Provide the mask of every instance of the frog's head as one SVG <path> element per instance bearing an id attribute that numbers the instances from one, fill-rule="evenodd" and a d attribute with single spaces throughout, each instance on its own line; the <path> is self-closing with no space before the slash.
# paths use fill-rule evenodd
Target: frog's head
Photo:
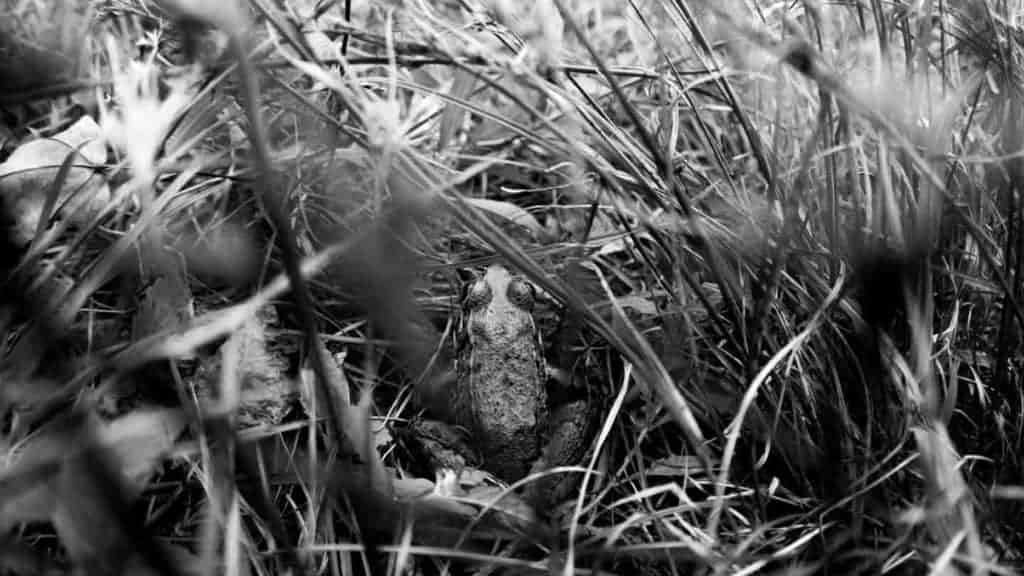
<path id="1" fill-rule="evenodd" d="M 480 310 L 486 307 L 501 307 L 510 306 L 528 312 L 533 310 L 536 295 L 533 285 L 518 276 L 511 273 L 503 266 L 497 264 L 493 264 L 487 268 L 483 276 L 474 281 L 468 288 L 464 302 L 464 308 L 468 311 Z"/>

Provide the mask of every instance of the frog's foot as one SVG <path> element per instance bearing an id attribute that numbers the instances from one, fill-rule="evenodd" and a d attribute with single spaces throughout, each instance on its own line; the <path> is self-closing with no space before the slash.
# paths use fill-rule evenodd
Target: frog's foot
<path id="1" fill-rule="evenodd" d="M 467 466 L 478 466 L 480 459 L 476 453 L 469 444 L 466 433 L 461 429 L 438 420 L 422 419 L 416 418 L 409 423 L 409 431 L 413 445 L 417 450 L 418 454 L 425 459 L 429 466 L 436 471 L 446 469 L 453 470 L 458 476 Z"/>
<path id="2" fill-rule="evenodd" d="M 587 400 L 578 400 L 558 406 L 550 416 L 550 434 L 541 456 L 534 464 L 531 470 L 531 474 L 542 472 L 554 467 L 578 465 L 586 452 L 590 441 L 592 424 L 592 406 Z M 545 510 L 564 501 L 572 496 L 573 490 L 577 489 L 582 476 L 576 472 L 563 472 L 555 474 L 549 474 L 529 484 L 527 490 L 527 500 L 539 510 Z"/>
<path id="3" fill-rule="evenodd" d="M 547 381 L 556 383 L 560 387 L 567 389 L 573 387 L 574 382 L 572 373 L 548 362 L 545 362 L 545 374 Z"/>
<path id="4" fill-rule="evenodd" d="M 579 408 L 575 401 L 589 398 L 589 392 L 586 381 L 578 375 L 549 363 L 545 363 L 545 383 L 550 406 L 556 406 L 574 405 Z M 548 422 L 556 426 L 560 424 L 556 409 L 556 413 Z"/>

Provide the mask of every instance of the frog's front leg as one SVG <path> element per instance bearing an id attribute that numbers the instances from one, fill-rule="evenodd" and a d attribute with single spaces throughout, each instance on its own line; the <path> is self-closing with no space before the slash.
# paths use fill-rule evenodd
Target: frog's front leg
<path id="1" fill-rule="evenodd" d="M 421 418 L 416 418 L 409 423 L 409 432 L 412 436 L 412 443 L 418 450 L 421 456 L 435 472 L 445 469 L 453 470 L 458 476 L 467 467 L 477 467 L 480 463 L 480 457 L 470 444 L 467 432 L 459 427 L 447 423 L 443 421 Z"/>

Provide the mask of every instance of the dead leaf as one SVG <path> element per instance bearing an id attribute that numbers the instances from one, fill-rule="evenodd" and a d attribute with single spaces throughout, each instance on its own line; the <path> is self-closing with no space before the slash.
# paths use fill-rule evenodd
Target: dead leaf
<path id="1" fill-rule="evenodd" d="M 143 265 L 142 282 L 145 289 L 140 297 L 133 321 L 133 337 L 136 341 L 161 331 L 168 330 L 176 331 L 188 326 L 194 314 L 191 293 L 183 264 L 177 255 L 154 242 L 146 241 L 140 248 L 140 257 Z"/>
<path id="2" fill-rule="evenodd" d="M 225 95 L 207 94 L 183 111 L 180 119 L 174 129 L 165 139 L 164 148 L 167 154 L 167 160 L 174 160 L 188 155 L 190 149 L 196 149 L 195 144 L 210 135 L 211 128 L 218 125 L 218 116 L 225 107 Z M 219 129 L 224 130 L 223 125 Z"/>
<path id="3" fill-rule="evenodd" d="M 598 252 L 598 255 L 605 256 L 611 256 L 627 251 L 628 248 L 634 245 L 635 240 L 652 241 L 651 235 L 646 232 L 639 232 L 631 236 L 618 236 L 610 239 L 604 242 Z"/>
<path id="4" fill-rule="evenodd" d="M 0 574 L 22 575 L 37 574 L 61 574 L 57 563 L 53 558 L 48 558 L 44 552 L 33 549 L 31 545 L 11 535 L 4 536 L 0 534 Z"/>
<path id="5" fill-rule="evenodd" d="M 133 413 L 107 424 L 92 420 L 88 429 L 76 428 L 73 437 L 59 420 L 47 426 L 8 455 L 11 462 L 0 476 L 0 532 L 5 532 L 20 522 L 51 521 L 74 562 L 88 573 L 118 573 L 121 564 L 134 547 L 133 539 L 121 530 L 121 519 L 108 506 L 108 491 L 123 488 L 126 492 L 119 496 L 129 503 L 141 492 L 161 461 L 185 426 L 185 418 L 175 410 L 150 410 Z M 96 474 L 97 457 L 119 477 L 119 486 L 102 486 L 103 479 Z"/>
<path id="6" fill-rule="evenodd" d="M 144 467 L 151 469 L 162 451 L 147 441 L 138 446 L 132 439 L 140 436 L 140 429 L 153 422 L 151 418 L 128 422 L 131 426 L 115 426 L 112 434 L 104 434 L 104 426 L 95 415 L 86 415 L 84 421 L 76 417 L 59 418 L 46 425 L 35 439 L 26 446 L 25 453 L 37 458 L 36 454 L 60 450 L 60 455 L 56 457 L 57 470 L 47 482 L 51 499 L 49 518 L 73 563 L 84 573 L 121 573 L 121 568 L 136 546 L 137 534 L 129 534 L 124 530 L 125 506 L 129 507 L 138 491 L 130 482 L 123 482 L 126 470 L 139 475 Z M 126 469 L 122 469 L 122 464 L 133 465 Z"/>
<path id="7" fill-rule="evenodd" d="M 657 309 L 654 303 L 650 300 L 646 298 L 634 295 L 628 295 L 616 298 L 619 305 L 624 309 L 628 308 L 642 315 L 651 316 L 657 314 Z"/>
<path id="8" fill-rule="evenodd" d="M 425 478 L 394 478 L 393 483 L 395 497 L 401 500 L 410 500 L 422 497 L 434 491 L 435 487 L 435 483 Z"/>
<path id="9" fill-rule="evenodd" d="M 305 37 L 308 45 L 318 59 L 325 61 L 337 60 L 339 49 L 333 40 L 321 31 L 317 30 L 313 30 L 305 33 Z"/>
<path id="10" fill-rule="evenodd" d="M 495 486 L 484 486 L 472 489 L 467 492 L 466 498 L 483 507 L 488 507 L 501 513 L 497 516 L 507 525 L 514 528 L 525 528 L 538 520 L 535 510 L 517 493 L 508 491 L 504 488 Z"/>
<path id="11" fill-rule="evenodd" d="M 351 405 L 351 400 L 348 381 L 342 369 L 348 351 L 342 351 L 332 355 L 321 343 L 323 355 L 329 360 L 326 366 L 328 379 L 334 386 L 334 392 L 337 396 L 337 400 L 344 405 Z M 309 363 L 311 359 L 307 358 L 306 364 L 300 386 L 300 401 L 307 414 L 315 414 L 316 388 L 311 365 Z"/>
<path id="12" fill-rule="evenodd" d="M 137 551 L 139 538 L 146 536 L 133 531 L 141 528 L 131 517 L 134 502 L 185 426 L 184 416 L 175 409 L 146 409 L 104 424 L 96 415 L 90 415 L 78 425 L 78 419 L 58 420 L 48 426 L 47 437 L 64 448 L 60 471 L 53 479 L 53 503 L 51 520 L 64 547 L 75 566 L 85 574 L 102 573 L 121 574 Z"/>
<path id="13" fill-rule="evenodd" d="M 177 574 L 184 576 L 197 576 L 204 573 L 201 558 L 180 546 L 164 544 L 165 556 L 169 558 L 174 562 Z M 138 554 L 134 554 L 128 561 L 123 572 L 124 576 L 154 576 L 158 574 L 156 570 L 146 564 Z M 243 574 L 247 574 L 248 562 L 242 562 Z"/>
<path id="14" fill-rule="evenodd" d="M 255 318 L 250 318 L 234 336 L 238 341 L 237 371 L 241 385 L 237 419 L 240 428 L 279 424 L 287 413 L 296 398 L 297 393 L 287 375 L 288 361 L 279 350 L 272 347 L 267 337 L 266 328 L 277 322 L 277 315 L 272 305 L 260 309 Z M 204 360 L 196 374 L 197 388 L 202 398 L 209 398 L 213 386 L 219 386 L 224 349 L 223 345 L 217 354 Z"/>
<path id="15" fill-rule="evenodd" d="M 471 550 L 479 542 L 491 542 L 499 538 L 507 538 L 515 534 L 509 529 L 516 519 L 504 513 L 500 507 L 491 508 L 484 518 L 478 518 L 481 506 L 467 497 L 467 493 L 456 486 L 454 476 L 439 476 L 437 483 L 421 478 L 397 478 L 393 480 L 394 496 L 398 501 L 411 506 L 403 508 L 413 511 L 414 525 L 413 542 L 424 545 L 450 547 L 458 545 L 464 549 L 468 546 Z M 473 527 L 470 533 L 465 532 L 472 522 Z M 467 535 L 472 543 L 466 543 Z"/>
<path id="16" fill-rule="evenodd" d="M 19 146 L 0 167 L 0 195 L 7 204 L 15 221 L 13 227 L 19 241 L 28 242 L 34 235 L 47 201 L 47 191 L 52 185 L 68 155 L 74 152 L 76 159 L 59 191 L 56 204 L 63 207 L 73 194 L 76 199 L 74 205 L 82 202 L 82 209 L 75 212 L 76 221 L 87 222 L 104 209 L 111 200 L 111 194 L 103 176 L 89 166 L 104 166 L 107 152 L 100 128 L 92 118 L 86 116 L 64 131 L 52 137 L 33 140 Z"/>
<path id="17" fill-rule="evenodd" d="M 501 486 L 493 484 L 483 484 L 466 489 L 460 475 L 449 469 L 444 469 L 438 472 L 434 488 L 430 493 L 422 495 L 418 501 L 461 516 L 468 520 L 475 519 L 483 510 L 487 509 L 486 518 L 497 521 L 501 527 L 524 529 L 537 520 L 536 512 L 517 494 Z"/>
<path id="18" fill-rule="evenodd" d="M 380 451 L 385 450 L 394 444 L 394 439 L 388 426 L 384 422 L 380 422 L 372 430 L 374 448 Z"/>
<path id="19" fill-rule="evenodd" d="M 343 370 L 344 353 L 333 358 L 320 341 L 321 353 L 327 361 L 327 384 L 332 390 L 332 399 L 321 399 L 314 394 L 319 390 L 315 384 L 315 376 L 307 358 L 306 363 L 301 372 L 301 382 L 308 411 L 314 400 L 317 406 L 323 406 L 324 401 L 335 400 L 343 428 L 342 432 L 362 461 L 367 465 L 371 475 L 371 482 L 375 489 L 389 495 L 393 493 L 392 479 L 385 467 L 376 447 L 371 429 L 372 394 L 365 389 L 357 405 L 352 404 L 348 381 Z"/>
<path id="20" fill-rule="evenodd" d="M 134 548 L 133 540 L 122 528 L 122 522 L 116 511 L 109 506 L 106 495 L 117 487 L 104 486 L 102 478 L 97 477 L 95 466 L 99 465 L 90 457 L 102 455 L 100 450 L 90 450 L 91 454 L 75 454 L 66 460 L 58 478 L 56 504 L 52 521 L 62 544 L 75 565 L 87 574 L 119 574 Z"/>
<path id="21" fill-rule="evenodd" d="M 221 220 L 201 230 L 189 230 L 174 240 L 174 247 L 184 255 L 189 273 L 200 277 L 206 282 L 223 282 L 236 287 L 255 279 L 260 270 L 261 261 L 257 249 L 257 240 L 251 230 L 232 220 Z M 217 190 L 210 193 L 217 196 Z M 225 182 L 225 187 L 231 186 Z"/>
<path id="22" fill-rule="evenodd" d="M 0 513 L 0 533 L 5 533 L 20 523 L 46 521 L 51 518 L 55 510 L 57 477 L 66 452 L 64 440 L 44 430 L 7 452 L 0 461 Z"/>
<path id="23" fill-rule="evenodd" d="M 165 10 L 176 19 L 193 18 L 212 25 L 232 34 L 236 33 L 243 28 L 246 21 L 245 14 L 240 7 L 231 2 L 223 3 L 208 3 L 201 0 L 163 0 L 157 3 L 161 8 Z"/>
<path id="24" fill-rule="evenodd" d="M 539 237 L 545 230 L 534 216 L 522 208 L 512 203 L 482 198 L 468 198 L 464 200 L 480 209 L 484 210 L 529 230 L 534 237 Z"/>
<path id="25" fill-rule="evenodd" d="M 0 85 L 6 98 L 13 106 L 5 106 L 5 114 L 12 113 L 17 120 L 14 124 L 22 125 L 31 117 L 49 112 L 50 121 L 61 115 L 56 112 L 64 106 L 53 106 L 52 102 L 31 97 L 26 93 L 79 78 L 89 69 L 93 54 L 83 46 L 85 31 L 95 30 L 96 6 L 94 2 L 72 1 L 37 3 L 5 2 L 0 28 Z M 80 90 L 75 93 L 95 93 L 95 90 Z"/>
<path id="26" fill-rule="evenodd" d="M 438 145 L 438 151 L 443 151 L 454 139 L 463 125 L 465 117 L 468 112 L 464 106 L 452 101 L 446 101 L 441 117 L 440 122 Z M 476 83 L 476 76 L 468 70 L 457 69 L 454 73 L 449 95 L 453 100 L 467 100 L 475 87 Z"/>
<path id="27" fill-rule="evenodd" d="M 676 454 L 660 459 L 649 466 L 645 474 L 650 478 L 665 477 L 674 478 L 690 476 L 708 473 L 712 471 L 705 471 L 697 456 Z"/>
<path id="28" fill-rule="evenodd" d="M 125 484 L 138 494 L 142 492 L 150 479 L 157 470 L 163 458 L 170 450 L 187 425 L 187 421 L 180 410 L 168 409 L 144 409 L 129 413 L 110 422 L 99 424 L 97 432 L 97 439 L 117 461 Z"/>

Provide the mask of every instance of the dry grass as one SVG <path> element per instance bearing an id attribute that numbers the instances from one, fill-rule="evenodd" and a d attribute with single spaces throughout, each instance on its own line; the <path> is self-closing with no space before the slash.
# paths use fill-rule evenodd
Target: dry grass
<path id="1" fill-rule="evenodd" d="M 7 2 L 0 54 L 3 157 L 21 153 L 17 172 L 3 171 L 8 242 L 4 248 L 4 461 L 0 481 L 0 569 L 13 573 L 441 573 L 446 571 L 683 574 L 1012 573 L 1021 559 L 1021 388 L 1022 160 L 1021 27 L 1006 3 L 650 2 L 221 2 L 83 1 L 58 5 Z M 463 271 L 498 260 L 541 289 L 539 320 L 550 363 L 602 402 L 601 422 L 586 458 L 570 472 L 585 478 L 575 498 L 550 523 L 477 512 L 496 489 L 476 475 L 428 480 L 409 441 L 408 423 L 423 411 L 443 411 Z M 91 117 L 106 159 L 63 144 L 29 153 L 26 143 L 57 135 Z"/>

